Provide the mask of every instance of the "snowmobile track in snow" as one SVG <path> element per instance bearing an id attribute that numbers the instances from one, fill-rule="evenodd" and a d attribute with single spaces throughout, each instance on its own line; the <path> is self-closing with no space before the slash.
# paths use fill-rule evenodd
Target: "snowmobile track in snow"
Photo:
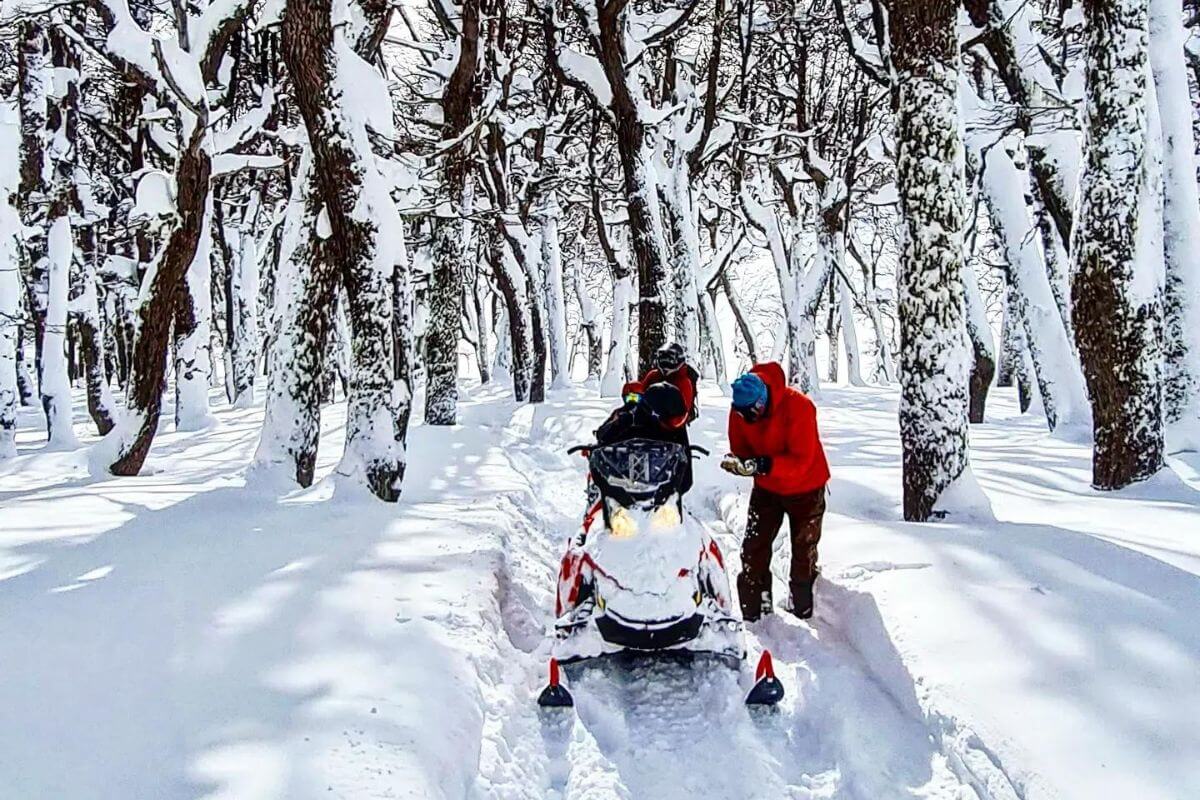
<path id="1" fill-rule="evenodd" d="M 840 614 L 842 601 L 870 596 L 837 588 L 827 594 L 833 607 L 808 624 L 777 615 L 749 628 L 746 639 L 752 661 L 764 646 L 771 647 L 788 694 L 777 709 L 749 709 L 742 703 L 749 683 L 735 670 L 700 656 L 689 665 L 677 659 L 613 658 L 571 665 L 567 674 L 575 709 L 538 709 L 534 699 L 544 679 L 548 643 L 536 641 L 535 632 L 551 624 L 552 584 L 562 543 L 578 523 L 576 514 L 583 501 L 581 469 L 545 443 L 523 441 L 525 431 L 514 431 L 506 445 L 515 469 L 530 482 L 530 496 L 510 500 L 521 522 L 508 533 L 497 601 L 505 637 L 521 666 L 508 671 L 514 678 L 507 692 L 493 686 L 496 706 L 487 712 L 492 765 L 482 764 L 475 796 L 486 798 L 559 798 L 574 800 L 710 798 L 717 800 L 944 798 L 948 800 L 1014 800 L 1022 797 L 977 737 L 957 731 L 952 721 L 929 722 L 914 699 L 912 684 L 896 687 L 896 675 L 882 681 L 841 625 L 856 624 L 861 614 Z M 729 556 L 731 576 L 738 570 L 736 538 L 712 510 L 692 501 L 692 511 L 706 519 Z"/>

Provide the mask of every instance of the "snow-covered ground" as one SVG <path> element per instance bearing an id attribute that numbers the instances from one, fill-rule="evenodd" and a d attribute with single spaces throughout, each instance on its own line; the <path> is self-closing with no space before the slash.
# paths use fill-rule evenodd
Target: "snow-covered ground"
<path id="1" fill-rule="evenodd" d="M 575 676 L 576 712 L 546 714 L 533 704 L 543 676 L 554 569 L 582 506 L 583 464 L 563 450 L 586 439 L 609 407 L 584 388 L 557 393 L 541 408 L 516 407 L 495 389 L 470 391 L 456 429 L 413 429 L 404 498 L 397 507 L 334 492 L 328 484 L 296 492 L 244 481 L 262 410 L 218 410 L 216 428 L 187 434 L 163 430 L 141 478 L 92 477 L 85 452 L 40 452 L 39 418 L 25 411 L 17 458 L 0 464 L 0 795 L 15 798 L 686 798 L 1049 798 L 1173 800 L 1200 796 L 1200 460 L 1187 455 L 1150 483 L 1110 496 L 1090 491 L 1087 448 L 1046 437 L 1037 419 L 1019 417 L 1005 391 L 991 402 L 991 423 L 973 429 L 973 467 L 999 521 L 901 524 L 894 392 L 829 387 L 819 399 L 823 432 L 833 468 L 816 617 L 810 625 L 780 615 L 752 628 L 750 648 L 771 647 L 790 694 L 776 712 L 747 712 L 736 675 L 720 668 L 687 671 L 672 663 L 594 666 Z M 700 465 L 690 507 L 719 536 L 733 571 L 748 486 L 718 471 L 715 457 Z M 723 453 L 724 400 L 708 391 L 693 439 Z M 328 472 L 341 450 L 342 411 L 329 407 L 321 463 Z"/>

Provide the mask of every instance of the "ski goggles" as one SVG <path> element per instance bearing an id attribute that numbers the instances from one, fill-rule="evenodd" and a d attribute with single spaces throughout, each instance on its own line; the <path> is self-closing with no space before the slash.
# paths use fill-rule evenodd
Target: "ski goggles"
<path id="1" fill-rule="evenodd" d="M 746 422 L 751 423 L 755 422 L 763 417 L 765 413 L 766 407 L 766 403 L 757 403 L 750 406 L 741 407 L 733 406 L 732 410 L 744 419 Z"/>

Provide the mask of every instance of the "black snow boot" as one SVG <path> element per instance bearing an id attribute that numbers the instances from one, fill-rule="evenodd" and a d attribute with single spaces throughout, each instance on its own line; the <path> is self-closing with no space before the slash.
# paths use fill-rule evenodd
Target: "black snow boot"
<path id="1" fill-rule="evenodd" d="M 743 581 L 740 575 L 738 581 L 739 597 L 743 621 L 749 623 L 756 622 L 763 616 L 773 613 L 773 601 L 771 589 L 758 589 Z"/>
<path id="2" fill-rule="evenodd" d="M 813 579 L 792 584 L 790 600 L 787 611 L 800 620 L 806 620 L 812 617 L 814 609 L 814 587 L 816 574 Z"/>

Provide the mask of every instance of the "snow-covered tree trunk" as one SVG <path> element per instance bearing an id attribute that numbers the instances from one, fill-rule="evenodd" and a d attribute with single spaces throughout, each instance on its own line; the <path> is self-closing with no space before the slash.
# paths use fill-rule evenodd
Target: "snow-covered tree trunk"
<path id="1" fill-rule="evenodd" d="M 1162 170 L 1150 140 L 1154 135 L 1154 101 L 1148 54 L 1148 10 L 1146 0 L 1085 0 L 1086 52 L 1085 162 L 1080 180 L 1078 214 L 1074 231 L 1072 275 L 1072 312 L 1080 355 L 1092 405 L 1094 424 L 1093 485 L 1100 489 L 1117 489 L 1154 474 L 1164 463 L 1164 439 L 1161 373 L 1162 347 Z"/>
<path id="2" fill-rule="evenodd" d="M 477 336 L 475 343 L 476 362 L 481 384 L 488 384 L 491 379 L 492 356 L 490 351 L 489 338 L 493 322 L 490 317 L 491 306 L 486 297 L 486 285 L 477 266 L 475 276 L 465 288 L 467 295 L 465 304 L 468 316 Z"/>
<path id="3" fill-rule="evenodd" d="M 844 279 L 838 278 L 837 282 L 838 286 L 842 336 L 847 360 L 847 381 L 852 386 L 865 386 L 867 382 L 863 379 L 861 365 L 861 352 L 853 315 L 853 305 L 849 287 Z"/>
<path id="4" fill-rule="evenodd" d="M 851 251 L 859 265 L 864 283 L 864 293 L 865 303 L 872 326 L 875 344 L 873 381 L 891 384 L 896 381 L 895 369 L 890 337 L 883 323 L 883 318 L 880 308 L 879 292 L 875 284 L 874 275 L 863 259 L 858 257 L 857 252 L 852 247 Z"/>
<path id="5" fill-rule="evenodd" d="M 94 260 L 96 255 L 94 247 L 83 255 L 79 295 L 72 300 L 82 356 L 88 412 L 101 436 L 108 434 L 115 425 L 116 407 L 109 384 L 105 361 L 104 333 L 102 327 L 102 315 L 98 295 L 98 278 Z"/>
<path id="6" fill-rule="evenodd" d="M 1018 348 L 1019 340 L 1017 336 L 1019 326 L 1012 313 L 1011 306 L 1015 301 L 1012 297 L 1014 291 L 1011 284 L 1011 280 L 1006 278 L 1006 283 L 1003 299 L 1000 333 L 1000 357 L 998 361 L 996 375 L 996 387 L 1007 388 L 1013 387 L 1017 362 L 1023 355 Z"/>
<path id="7" fill-rule="evenodd" d="M 676 144 L 668 148 L 671 155 L 667 173 L 663 178 L 659 193 L 660 203 L 666 224 L 669 244 L 672 296 L 671 310 L 674 341 L 683 347 L 687 361 L 693 365 L 699 363 L 700 350 L 699 289 L 697 282 L 699 267 L 699 243 L 686 160 Z"/>
<path id="8" fill-rule="evenodd" d="M 602 374 L 603 358 L 603 342 L 598 313 L 581 276 L 578 263 L 567 269 L 568 279 L 580 310 L 580 325 L 585 335 L 587 347 L 587 380 L 598 385 Z"/>
<path id="9" fill-rule="evenodd" d="M 724 387 L 729 383 L 729 374 L 726 359 L 724 337 L 716 311 L 713 292 L 701 291 L 699 301 L 703 338 L 706 343 L 706 363 L 711 364 L 711 372 L 705 376 L 716 381 L 718 385 Z"/>
<path id="10" fill-rule="evenodd" d="M 487 236 L 488 257 L 505 306 L 505 315 L 509 336 L 507 353 L 511 361 L 510 367 L 515 401 L 524 402 L 530 399 L 533 367 L 531 305 L 525 287 L 525 277 L 509 252 L 502 228 L 503 222 L 497 218 Z"/>
<path id="11" fill-rule="evenodd" d="M 184 140 L 175 171 L 175 221 L 160 256 L 146 280 L 142 299 L 137 309 L 138 333 L 133 349 L 125 414 L 106 438 L 105 456 L 111 456 L 110 471 L 117 475 L 136 475 L 142 467 L 157 428 L 165 386 L 171 325 L 179 295 L 184 291 L 183 284 L 200 242 L 210 186 L 211 160 L 206 141 L 206 119 L 197 119 Z"/>
<path id="12" fill-rule="evenodd" d="M 830 281 L 827 308 L 827 316 L 825 330 L 827 342 L 827 379 L 832 383 L 836 383 L 840 380 L 839 373 L 841 310 L 835 293 L 837 288 Z"/>
<path id="13" fill-rule="evenodd" d="M 614 277 L 612 293 L 612 316 L 605 367 L 601 387 L 601 397 L 615 397 L 619 395 L 625 382 L 626 364 L 630 356 L 631 326 L 631 313 L 637 290 L 630 275 Z"/>
<path id="14" fill-rule="evenodd" d="M 545 284 L 545 275 L 541 272 L 542 263 L 540 242 L 529 241 L 520 228 L 513 228 L 518 231 L 516 236 L 505 235 L 509 244 L 508 251 L 517 264 L 517 269 L 524 273 L 524 283 L 526 287 L 526 301 L 529 312 L 529 337 L 533 347 L 533 358 L 529 366 L 529 403 L 546 403 L 546 366 L 550 360 L 546 346 L 546 295 L 540 290 Z"/>
<path id="15" fill-rule="evenodd" d="M 317 455 L 320 423 L 321 385 L 332 331 L 337 283 L 337 265 L 325 255 L 326 241 L 317 235 L 316 223 L 322 203 L 312 178 L 312 153 L 303 153 L 285 216 L 279 264 L 275 277 L 273 334 L 268 362 L 268 382 L 264 422 L 254 460 L 257 469 L 269 469 L 274 465 L 287 465 L 294 480 L 301 486 L 312 485 Z"/>
<path id="16" fill-rule="evenodd" d="M 801 352 L 802 370 L 799 375 L 792 378 L 803 393 L 814 394 L 819 391 L 819 379 L 816 367 L 815 343 L 817 318 L 823 294 L 832 277 L 841 272 L 844 264 L 844 238 L 840 213 L 826 206 L 818 213 L 817 230 L 817 251 L 812 264 L 807 269 L 799 264 L 801 250 L 797 243 L 791 247 L 792 272 L 799 279 L 796 303 L 800 318 L 800 337 L 790 345 Z"/>
<path id="17" fill-rule="evenodd" d="M 21 220 L 13 202 L 19 185 L 18 163 L 11 156 L 19 146 L 20 138 L 19 121 L 15 107 L 7 101 L 0 101 L 0 152 L 8 153 L 9 157 L 0 162 L 0 460 L 16 455 L 15 437 L 20 396 L 18 380 L 18 350 L 21 346 L 20 330 L 22 325 L 21 302 L 21 281 L 19 271 L 20 250 L 18 237 L 21 229 Z"/>
<path id="18" fill-rule="evenodd" d="M 898 284 L 901 349 L 900 431 L 903 450 L 903 507 L 905 520 L 922 521 L 933 517 L 940 496 L 968 470 L 968 386 L 963 289 L 964 165 L 957 104 L 959 54 L 955 28 L 957 3 L 950 0 L 896 0 L 891 5 L 890 30 L 897 108 L 897 173 L 903 229 Z"/>
<path id="19" fill-rule="evenodd" d="M 282 19 L 284 59 L 296 87 L 296 96 L 313 154 L 315 182 L 329 222 L 328 257 L 337 264 L 345 289 L 352 333 L 352 351 L 345 449 L 336 471 L 340 476 L 363 482 L 376 497 L 393 503 L 398 498 L 405 469 L 404 435 L 398 423 L 407 416 L 395 385 L 391 283 L 396 261 L 401 256 L 400 221 L 387 186 L 374 161 L 367 130 L 368 123 L 382 135 L 393 136 L 390 104 L 383 79 L 355 51 L 348 25 L 334 25 L 350 14 L 349 0 L 309 0 L 303 4 L 289 3 Z M 363 98 L 366 108 L 347 102 L 349 96 Z"/>
<path id="20" fill-rule="evenodd" d="M 244 228 L 235 229 L 233 259 L 229 266 L 227 292 L 228 338 L 231 391 L 231 403 L 239 409 L 253 404 L 257 373 L 256 364 L 259 345 L 258 323 L 259 249 L 255 232 L 251 227 L 257 215 L 250 213 Z M 252 201 L 257 206 L 257 193 Z"/>
<path id="21" fill-rule="evenodd" d="M 793 266 L 793 256 L 785 242 L 780 219 L 747 191 L 742 190 L 740 201 L 748 222 L 765 237 L 780 289 L 784 336 L 776 338 L 777 349 L 787 357 L 786 371 L 790 382 L 800 385 L 802 391 L 811 391 L 815 383 L 815 320 L 806 320 L 800 303 L 798 282 Z"/>
<path id="22" fill-rule="evenodd" d="M 983 298 L 978 287 L 978 279 L 973 268 L 965 263 L 961 271 L 964 289 L 966 336 L 973 354 L 969 377 L 969 421 L 974 424 L 984 423 L 987 397 L 995 372 L 995 348 Z"/>
<path id="23" fill-rule="evenodd" d="M 414 295 L 412 287 L 411 262 L 403 227 L 397 229 L 398 251 L 392 278 L 392 294 L 393 308 L 392 319 L 394 370 L 398 406 L 397 429 L 406 440 L 412 409 L 414 357 Z M 481 340 L 486 339 L 487 332 L 483 329 L 480 333 Z"/>
<path id="24" fill-rule="evenodd" d="M 1193 113 L 1184 53 L 1186 37 L 1180 0 L 1150 0 L 1150 54 L 1162 132 L 1164 181 L 1164 242 L 1165 264 L 1164 306 L 1165 359 L 1163 381 L 1164 412 L 1175 447 L 1200 450 L 1200 194 L 1197 187 L 1196 141 L 1193 132 Z"/>
<path id="25" fill-rule="evenodd" d="M 1033 364 L 1049 427 L 1053 430 L 1087 433 L 1091 426 L 1091 414 L 1085 383 L 1065 327 L 1062 322 L 1043 256 L 1045 252 L 1024 198 L 1029 188 L 1028 179 L 1001 142 L 988 150 L 981 178 L 981 185 L 995 235 L 1002 247 L 1009 266 L 1009 285 L 1020 306 L 1020 316 L 1026 335 L 1025 339 Z"/>
<path id="26" fill-rule="evenodd" d="M 40 393 L 48 431 L 48 448 L 67 449 L 79 446 L 73 427 L 73 407 L 69 366 L 67 354 L 70 282 L 76 247 L 71 218 L 78 205 L 75 168 L 76 158 L 78 86 L 79 74 L 71 62 L 64 37 L 56 31 L 50 38 L 53 70 L 50 85 L 47 110 L 46 158 L 44 166 L 45 190 L 48 201 L 46 225 L 47 281 L 46 311 Z"/>
<path id="27" fill-rule="evenodd" d="M 78 446 L 78 440 L 73 430 L 73 408 L 66 350 L 70 273 L 74 245 L 68 213 L 64 208 L 61 213 L 51 209 L 47 248 L 48 260 L 48 287 L 40 394 L 48 429 L 48 447 L 52 449 L 70 449 Z"/>
<path id="28" fill-rule="evenodd" d="M 560 211 L 556 192 L 552 190 L 546 193 L 544 204 L 539 216 L 540 227 L 542 294 L 546 311 L 546 332 L 548 337 L 551 384 L 553 388 L 565 388 L 569 383 L 569 375 L 566 313 L 561 248 L 558 223 Z"/>
<path id="29" fill-rule="evenodd" d="M 424 416 L 426 424 L 453 425 L 457 418 L 458 347 L 461 317 L 462 278 L 465 260 L 471 251 L 466 245 L 464 217 L 470 212 L 471 197 L 467 182 L 470 163 L 465 143 L 459 142 L 443 154 L 442 176 L 449 195 L 449 216 L 434 219 L 433 267 L 429 293 L 429 317 L 425 343 L 426 392 Z M 477 76 L 479 54 L 480 0 L 463 0 L 458 21 L 458 57 L 453 71 L 446 83 L 441 102 L 443 141 L 454 142 L 459 139 L 471 122 Z"/>
<path id="30" fill-rule="evenodd" d="M 212 304 L 211 269 L 211 232 L 212 198 L 210 193 L 203 218 L 202 229 L 196 253 L 187 272 L 184 289 L 180 294 L 175 314 L 174 342 L 175 396 L 175 425 L 177 430 L 188 431 L 206 428 L 214 422 L 209 410 L 208 398 L 211 373 Z"/>

